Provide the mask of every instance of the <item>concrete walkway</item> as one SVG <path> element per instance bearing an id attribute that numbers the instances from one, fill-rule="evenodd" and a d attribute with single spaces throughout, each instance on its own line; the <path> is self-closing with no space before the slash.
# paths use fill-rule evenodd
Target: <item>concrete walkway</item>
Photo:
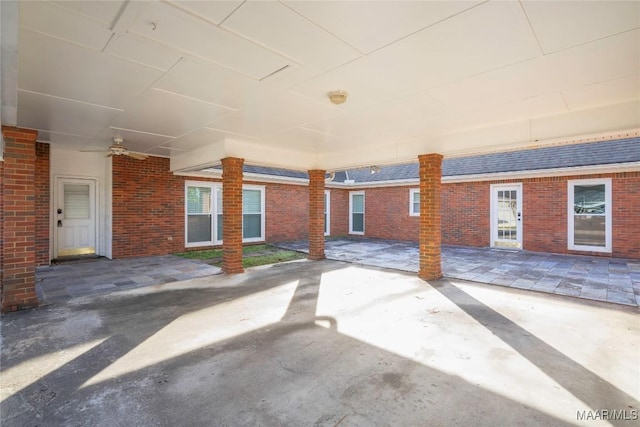
<path id="1" fill-rule="evenodd" d="M 1 318 L 0 424 L 4 426 L 159 426 L 479 426 L 632 426 L 640 408 L 640 324 L 637 309 L 452 279 L 424 282 L 411 273 L 328 260 L 313 262 L 305 260 L 249 269 L 241 275 L 220 275 L 124 290 L 120 287 L 105 294 L 76 297 L 30 310 L 9 314 Z"/>
<path id="2" fill-rule="evenodd" d="M 479 248 L 444 246 L 442 250 L 442 260 L 443 274 L 447 277 L 549 293 L 639 307 L 640 303 L 640 260 L 630 260 L 613 258 L 563 255 L 518 251 L 510 251 Z M 419 271 L 419 253 L 417 243 L 374 239 L 327 239 L 325 246 L 325 255 L 330 259 L 413 272 Z M 308 241 L 298 241 L 278 244 L 282 247 L 308 253 Z"/>

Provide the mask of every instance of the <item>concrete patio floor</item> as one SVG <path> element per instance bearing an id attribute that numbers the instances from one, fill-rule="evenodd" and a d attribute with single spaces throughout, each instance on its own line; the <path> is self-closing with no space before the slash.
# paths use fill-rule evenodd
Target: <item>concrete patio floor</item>
<path id="1" fill-rule="evenodd" d="M 484 283 L 633 306 L 640 307 L 640 260 L 633 260 L 614 258 L 564 255 L 521 251 L 449 246 L 442 246 L 442 267 L 445 277 L 468 280 Z M 417 243 L 376 239 L 358 239 L 339 238 L 325 240 L 325 254 L 328 259 L 345 261 L 365 265 L 376 266 L 412 272 L 419 272 L 419 252 Z M 308 240 L 277 244 L 282 247 L 308 253 Z"/>
<path id="2" fill-rule="evenodd" d="M 75 297 L 2 317 L 2 339 L 0 424 L 10 426 L 254 426 L 494 426 L 637 425 L 640 395 L 640 318 L 635 308 L 451 279 L 426 283 L 411 273 L 329 260 L 313 262 L 305 260 L 250 269 L 242 275 L 218 275 L 123 290 L 117 287 L 104 294 Z"/>

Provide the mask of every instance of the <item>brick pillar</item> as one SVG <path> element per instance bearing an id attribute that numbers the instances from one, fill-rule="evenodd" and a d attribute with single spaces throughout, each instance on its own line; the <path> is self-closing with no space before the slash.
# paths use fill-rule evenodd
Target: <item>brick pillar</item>
<path id="1" fill-rule="evenodd" d="M 419 232 L 420 266 L 418 276 L 424 280 L 435 280 L 442 277 L 441 262 L 441 197 L 442 155 L 438 154 L 427 154 L 418 156 L 420 165 L 419 175 L 420 179 L 420 213 Z"/>
<path id="2" fill-rule="evenodd" d="M 326 172 L 323 170 L 309 170 L 309 186 L 308 190 L 309 194 L 309 226 L 308 230 L 309 246 L 309 252 L 308 259 L 313 260 L 320 260 L 325 258 L 324 249 L 325 242 L 324 239 L 324 190 L 325 176 Z"/>
<path id="3" fill-rule="evenodd" d="M 35 191 L 36 234 L 36 266 L 46 266 L 50 264 L 50 165 L 50 145 L 45 143 L 36 143 Z"/>
<path id="4" fill-rule="evenodd" d="M 244 159 L 230 157 L 222 159 L 223 173 L 222 177 L 223 189 L 223 271 L 228 274 L 243 273 L 242 259 L 243 211 L 242 202 L 243 196 L 242 192 L 243 174 L 243 167 Z"/>
<path id="5" fill-rule="evenodd" d="M 2 207 L 0 222 L 1 258 L 0 272 L 1 312 L 14 311 L 38 306 L 35 285 L 36 245 L 35 170 L 36 160 L 36 142 L 37 132 L 10 127 L 2 127 L 2 132 L 5 142 L 4 163 L 2 167 L 2 178 L 0 182 L 0 195 Z"/>

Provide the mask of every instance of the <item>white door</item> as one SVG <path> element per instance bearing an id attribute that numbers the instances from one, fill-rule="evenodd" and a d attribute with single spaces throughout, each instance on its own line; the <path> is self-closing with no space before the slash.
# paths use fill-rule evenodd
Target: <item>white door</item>
<path id="1" fill-rule="evenodd" d="M 92 254 L 96 253 L 96 185 L 94 180 L 86 179 L 71 179 L 59 178 L 57 182 L 57 193 L 54 217 L 54 224 L 56 240 L 55 245 L 56 257 L 60 257 L 76 255 Z"/>
<path id="2" fill-rule="evenodd" d="M 491 185 L 491 247 L 522 248 L 522 184 L 510 184 L 508 185 Z"/>

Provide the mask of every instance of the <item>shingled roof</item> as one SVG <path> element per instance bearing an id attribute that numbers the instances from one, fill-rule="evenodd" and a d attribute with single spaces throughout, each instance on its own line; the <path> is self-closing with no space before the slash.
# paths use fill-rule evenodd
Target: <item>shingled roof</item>
<path id="1" fill-rule="evenodd" d="M 442 168 L 442 176 L 447 177 L 470 175 L 478 175 L 509 172 L 544 170 L 562 168 L 640 162 L 640 138 L 544 147 L 539 148 L 455 158 L 444 158 Z M 369 168 L 352 169 L 347 171 L 349 178 L 358 182 L 367 182 L 388 181 L 419 178 L 419 167 L 417 163 L 403 165 L 383 166 L 376 174 L 371 174 Z"/>
<path id="2" fill-rule="evenodd" d="M 629 139 L 543 147 L 539 148 L 454 158 L 444 158 L 443 163 L 443 177 L 451 177 L 469 175 L 480 175 L 509 172 L 520 172 L 563 168 L 640 162 L 640 138 L 629 138 Z M 334 182 L 343 182 L 350 179 L 357 183 L 419 179 L 419 163 L 397 165 L 383 166 L 374 174 L 370 174 L 370 168 L 360 168 L 336 172 Z M 276 177 L 308 179 L 307 172 L 251 165 L 244 165 L 244 172 L 249 173 Z M 221 169 L 221 165 L 214 168 Z"/>

